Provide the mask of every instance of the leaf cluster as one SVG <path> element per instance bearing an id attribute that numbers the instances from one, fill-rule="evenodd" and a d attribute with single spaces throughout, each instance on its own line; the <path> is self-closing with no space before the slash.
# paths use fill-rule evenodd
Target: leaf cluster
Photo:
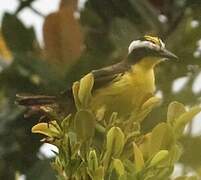
<path id="1" fill-rule="evenodd" d="M 94 82 L 92 74 L 87 74 L 79 82 L 75 82 L 72 87 L 77 110 L 75 114 L 69 115 L 64 119 L 60 119 L 55 116 L 53 120 L 48 123 L 40 123 L 35 125 L 32 129 L 32 133 L 39 133 L 46 136 L 44 141 L 56 145 L 60 151 L 56 155 L 55 161 L 52 165 L 57 171 L 58 175 L 58 179 L 91 179 L 95 180 L 112 179 L 126 180 L 130 179 L 135 180 L 155 180 L 168 179 L 172 173 L 176 162 L 178 161 L 182 153 L 182 146 L 179 141 L 183 134 L 184 128 L 193 118 L 197 114 L 201 111 L 201 107 L 193 107 L 188 110 L 180 102 L 173 102 L 169 105 L 167 115 L 166 121 L 158 124 L 149 132 L 145 134 L 141 131 L 141 123 L 147 115 L 153 109 L 154 105 L 158 105 L 158 98 L 152 97 L 143 104 L 138 112 L 133 113 L 131 118 L 127 119 L 122 119 L 118 118 L 118 112 L 112 113 L 110 119 L 105 119 L 103 114 L 101 118 L 99 113 L 97 114 L 90 109 L 92 96 L 91 92 Z"/>

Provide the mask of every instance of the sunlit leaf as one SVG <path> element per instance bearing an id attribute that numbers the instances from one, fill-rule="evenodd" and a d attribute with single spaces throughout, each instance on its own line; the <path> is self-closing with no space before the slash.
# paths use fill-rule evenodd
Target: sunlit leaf
<path id="1" fill-rule="evenodd" d="M 45 135 L 49 137 L 60 137 L 60 132 L 58 128 L 58 126 L 56 122 L 57 121 L 51 121 L 53 122 L 45 123 L 39 123 L 32 127 L 32 133 L 37 133 Z"/>

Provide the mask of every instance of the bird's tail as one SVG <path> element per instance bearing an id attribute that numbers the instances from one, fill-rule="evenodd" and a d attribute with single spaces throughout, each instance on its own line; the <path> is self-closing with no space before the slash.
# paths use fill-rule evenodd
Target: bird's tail
<path id="1" fill-rule="evenodd" d="M 25 95 L 17 94 L 16 97 L 16 102 L 18 105 L 27 106 L 40 106 L 53 104 L 55 103 L 57 99 L 56 96 L 52 96 L 40 95 Z"/>

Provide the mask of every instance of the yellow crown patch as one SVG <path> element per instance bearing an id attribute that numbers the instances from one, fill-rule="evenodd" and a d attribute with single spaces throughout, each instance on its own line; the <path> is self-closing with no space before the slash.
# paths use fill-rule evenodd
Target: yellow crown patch
<path id="1" fill-rule="evenodd" d="M 145 35 L 144 38 L 145 40 L 150 41 L 155 44 L 160 46 L 164 45 L 163 44 L 162 40 L 158 37 L 151 36 L 147 35 Z"/>

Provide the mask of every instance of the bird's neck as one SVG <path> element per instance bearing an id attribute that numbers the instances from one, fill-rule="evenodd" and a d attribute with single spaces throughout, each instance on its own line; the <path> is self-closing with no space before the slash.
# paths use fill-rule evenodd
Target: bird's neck
<path id="1" fill-rule="evenodd" d="M 141 60 L 136 64 L 132 66 L 132 70 L 135 72 L 136 71 L 149 71 L 154 69 L 152 68 L 156 67 L 154 66 L 161 62 L 161 59 L 157 58 L 149 57 L 145 57 L 147 58 L 144 58 Z"/>

